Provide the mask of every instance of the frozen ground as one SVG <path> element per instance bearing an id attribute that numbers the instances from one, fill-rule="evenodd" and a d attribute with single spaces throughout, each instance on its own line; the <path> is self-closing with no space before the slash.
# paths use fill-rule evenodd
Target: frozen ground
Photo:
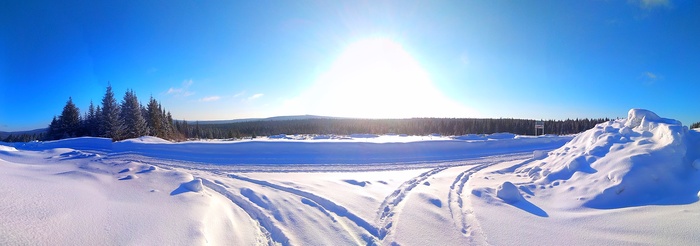
<path id="1" fill-rule="evenodd" d="M 277 136 L 270 139 L 238 142 L 216 141 L 173 143 L 149 137 L 113 143 L 101 138 L 83 138 L 22 144 L 0 143 L 0 245 L 75 244 L 181 245 L 186 244 L 241 245 L 471 245 L 573 245 L 647 244 L 688 245 L 699 241 L 700 209 L 697 202 L 700 185 L 698 153 L 699 134 L 676 121 L 659 117 L 649 111 L 631 110 L 628 119 L 607 122 L 576 136 L 523 137 L 506 134 L 449 138 L 436 136 L 417 137 L 356 135 L 352 138 L 319 137 Z"/>

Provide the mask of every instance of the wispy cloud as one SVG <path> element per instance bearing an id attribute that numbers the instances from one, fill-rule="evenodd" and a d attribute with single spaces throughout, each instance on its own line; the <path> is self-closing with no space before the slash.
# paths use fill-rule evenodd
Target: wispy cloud
<path id="1" fill-rule="evenodd" d="M 641 77 L 645 85 L 651 85 L 664 78 L 659 74 L 646 71 L 647 72 L 642 73 Z"/>
<path id="2" fill-rule="evenodd" d="M 671 1 L 669 0 L 628 0 L 628 2 L 636 5 L 643 9 L 649 10 L 657 8 L 670 8 L 671 6 Z"/>
<path id="3" fill-rule="evenodd" d="M 219 96 L 206 96 L 208 97 L 204 97 L 200 99 L 199 100 L 199 101 L 204 102 L 208 102 L 220 100 L 222 98 Z"/>
<path id="4" fill-rule="evenodd" d="M 194 92 L 190 91 L 189 88 L 193 83 L 193 80 L 189 79 L 191 80 L 186 80 L 182 82 L 181 87 L 170 87 L 166 92 L 166 94 L 175 96 L 186 97 L 193 95 L 194 95 Z"/>
<path id="5" fill-rule="evenodd" d="M 232 96 L 235 98 L 237 98 L 242 96 L 246 94 L 246 91 L 242 91 L 236 94 Z"/>
<path id="6" fill-rule="evenodd" d="M 259 98 L 265 95 L 261 93 L 256 93 L 258 94 L 255 94 L 247 98 L 247 100 L 254 100 Z"/>
<path id="7" fill-rule="evenodd" d="M 650 72 L 645 72 L 644 75 L 646 77 L 649 79 L 655 80 L 659 77 L 655 74 Z"/>

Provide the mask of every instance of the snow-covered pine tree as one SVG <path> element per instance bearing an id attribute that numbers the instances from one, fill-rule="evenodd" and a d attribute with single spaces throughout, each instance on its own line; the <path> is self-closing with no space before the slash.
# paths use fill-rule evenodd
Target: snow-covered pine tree
<path id="1" fill-rule="evenodd" d="M 120 117 L 120 108 L 114 96 L 111 85 L 109 83 L 106 92 L 102 100 L 101 130 L 103 137 L 112 138 L 113 141 L 121 140 L 123 137 L 123 133 L 124 129 L 122 120 Z"/>
<path id="2" fill-rule="evenodd" d="M 147 135 L 148 133 L 148 129 L 146 121 L 143 117 L 141 110 L 141 106 L 138 101 L 136 94 L 131 90 L 127 90 L 123 99 L 121 106 L 121 117 L 123 120 L 125 129 L 123 137 L 126 138 L 135 138 Z"/>

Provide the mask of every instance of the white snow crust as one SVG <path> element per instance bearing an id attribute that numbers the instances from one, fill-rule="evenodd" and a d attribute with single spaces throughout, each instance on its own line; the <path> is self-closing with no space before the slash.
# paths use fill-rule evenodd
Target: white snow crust
<path id="1" fill-rule="evenodd" d="M 443 136 L 367 135 L 342 136 L 324 135 L 303 136 L 285 135 L 247 141 L 194 141 L 178 143 L 147 137 L 116 142 L 100 138 L 77 138 L 46 142 L 0 143 L 0 245 L 203 245 L 607 245 L 692 245 L 699 241 L 700 211 L 698 196 L 700 189 L 700 134 L 677 121 L 663 118 L 648 110 L 632 109 L 626 119 L 606 122 L 575 136 L 522 136 L 506 133 L 487 135 Z"/>

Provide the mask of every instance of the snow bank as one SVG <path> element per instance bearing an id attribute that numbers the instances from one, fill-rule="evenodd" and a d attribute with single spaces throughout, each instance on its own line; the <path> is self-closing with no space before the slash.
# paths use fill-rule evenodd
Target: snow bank
<path id="1" fill-rule="evenodd" d="M 10 152 L 14 152 L 18 150 L 13 147 L 8 146 L 0 145 L 0 151 Z"/>
<path id="2" fill-rule="evenodd" d="M 552 187 L 566 181 L 566 185 L 554 188 L 567 190 L 561 196 L 568 196 L 572 199 L 584 201 L 586 206 L 598 208 L 611 208 L 649 204 L 666 198 L 673 199 L 687 194 L 690 175 L 695 173 L 687 157 L 688 147 L 687 142 L 688 129 L 676 120 L 662 118 L 649 110 L 633 109 L 628 112 L 628 118 L 602 123 L 579 135 L 562 147 L 550 153 L 548 157 L 519 169 L 519 172 L 529 175 L 535 183 L 544 187 Z"/>
<path id="3" fill-rule="evenodd" d="M 188 182 L 182 184 L 184 188 L 194 192 L 201 192 L 203 189 L 202 179 L 196 178 Z"/>
<path id="4" fill-rule="evenodd" d="M 121 142 L 142 143 L 170 143 L 170 141 L 162 139 L 157 137 L 151 136 L 142 136 L 142 137 L 130 139 L 128 139 L 120 141 Z"/>

